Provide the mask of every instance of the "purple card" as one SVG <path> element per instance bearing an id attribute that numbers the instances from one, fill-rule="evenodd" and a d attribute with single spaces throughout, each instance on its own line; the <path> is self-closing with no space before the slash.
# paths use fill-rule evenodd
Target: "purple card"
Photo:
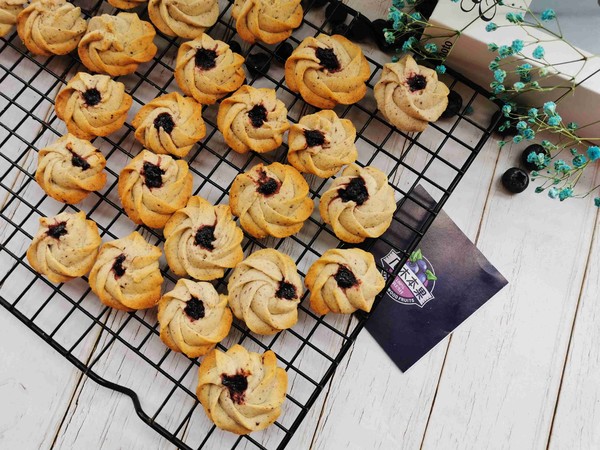
<path id="1" fill-rule="evenodd" d="M 398 275 L 367 322 L 366 327 L 384 350 L 403 372 L 408 369 L 506 285 L 507 281 L 445 213 L 441 211 Z M 400 262 L 402 255 L 396 252 L 384 241 L 406 243 L 412 238 L 411 231 L 394 221 L 384 236 L 386 240 L 378 240 L 371 249 L 377 261 L 385 268 L 383 276 L 389 276 Z M 401 209 L 402 221 L 416 227 L 424 220 L 424 209 L 409 201 Z M 433 205 L 434 201 L 423 188 L 417 187 L 416 196 L 423 204 Z"/>

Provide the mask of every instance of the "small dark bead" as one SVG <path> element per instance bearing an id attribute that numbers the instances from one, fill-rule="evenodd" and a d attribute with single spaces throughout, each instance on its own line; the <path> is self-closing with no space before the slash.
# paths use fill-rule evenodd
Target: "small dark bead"
<path id="1" fill-rule="evenodd" d="M 274 52 L 275 58 L 277 62 L 284 64 L 291 55 L 294 49 L 291 43 L 287 42 L 283 42 L 277 46 Z"/>
<path id="2" fill-rule="evenodd" d="M 446 109 L 441 116 L 443 118 L 448 118 L 453 117 L 461 111 L 463 103 L 462 97 L 455 91 L 451 90 L 448 96 L 448 105 Z"/>
<path id="3" fill-rule="evenodd" d="M 267 74 L 270 68 L 270 57 L 268 54 L 260 52 L 261 53 L 250 54 L 246 59 L 245 63 L 250 73 L 254 77 L 261 76 Z"/>
<path id="4" fill-rule="evenodd" d="M 550 156 L 548 151 L 544 147 L 539 144 L 532 144 L 527 147 L 523 152 L 521 156 L 521 161 L 523 165 L 526 169 L 530 171 L 535 171 L 540 170 L 544 167 L 538 167 L 538 165 L 534 163 L 528 162 L 528 156 L 532 153 L 539 154 L 541 153 Z"/>
<path id="5" fill-rule="evenodd" d="M 234 40 L 230 41 L 228 45 L 229 45 L 232 52 L 240 54 L 242 53 L 242 49 L 240 44 L 236 41 L 232 41 Z"/>
<path id="6" fill-rule="evenodd" d="M 346 19 L 348 15 L 347 6 L 342 3 L 338 0 L 336 0 L 331 2 L 327 8 L 325 13 L 327 20 L 332 24 L 336 24 L 343 23 Z"/>
<path id="7" fill-rule="evenodd" d="M 368 18 L 361 14 L 358 14 L 351 22 L 349 25 L 347 37 L 352 40 L 361 42 L 373 37 L 373 31 L 371 22 Z"/>
<path id="8" fill-rule="evenodd" d="M 524 170 L 519 168 L 514 167 L 507 170 L 502 176 L 501 180 L 503 185 L 506 189 L 512 193 L 520 193 L 524 191 L 528 187 L 529 183 L 529 178 L 528 174 Z"/>

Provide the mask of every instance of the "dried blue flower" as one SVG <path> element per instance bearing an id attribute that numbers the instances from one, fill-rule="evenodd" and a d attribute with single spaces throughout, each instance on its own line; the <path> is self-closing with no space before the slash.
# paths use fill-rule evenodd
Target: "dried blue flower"
<path id="1" fill-rule="evenodd" d="M 498 45 L 494 43 L 489 43 L 487 46 L 489 51 L 495 52 L 496 51 L 499 49 Z"/>
<path id="2" fill-rule="evenodd" d="M 419 21 L 423 20 L 423 19 L 422 15 L 418 12 L 415 12 L 410 15 L 411 17 L 414 21 Z"/>
<path id="3" fill-rule="evenodd" d="M 566 173 L 570 171 L 571 170 L 571 166 L 567 164 L 564 160 L 560 159 L 554 162 L 554 169 L 558 172 Z"/>
<path id="4" fill-rule="evenodd" d="M 543 59 L 545 55 L 545 49 L 541 46 L 538 45 L 534 50 L 532 54 L 533 57 L 537 59 Z"/>
<path id="5" fill-rule="evenodd" d="M 553 126 L 551 127 L 556 127 L 560 126 L 561 122 L 562 119 L 560 115 L 556 114 L 555 114 L 548 119 L 548 125 Z"/>
<path id="6" fill-rule="evenodd" d="M 556 18 L 556 14 L 554 10 L 550 8 L 545 10 L 544 10 L 541 15 L 541 20 L 544 21 L 550 21 Z"/>
<path id="7" fill-rule="evenodd" d="M 432 42 L 425 44 L 424 48 L 428 53 L 432 53 L 433 54 L 437 53 L 438 49 L 437 45 L 434 43 L 430 43 Z"/>
<path id="8" fill-rule="evenodd" d="M 578 129 L 578 124 L 574 122 L 570 122 L 567 126 L 567 129 L 571 131 L 574 131 Z"/>
<path id="9" fill-rule="evenodd" d="M 506 117 L 508 117 L 512 110 L 512 106 L 509 104 L 505 104 L 502 108 L 503 115 Z"/>
<path id="10" fill-rule="evenodd" d="M 525 139 L 528 140 L 533 140 L 535 137 L 535 132 L 533 129 L 529 128 L 523 130 L 522 134 Z"/>
<path id="11" fill-rule="evenodd" d="M 544 102 L 543 109 L 545 114 L 550 115 L 550 116 L 555 114 L 556 112 L 556 105 L 554 102 L 550 101 L 545 103 Z"/>
<path id="12" fill-rule="evenodd" d="M 513 84 L 513 88 L 518 92 L 524 89 L 525 88 L 525 84 L 523 82 L 519 81 L 520 82 L 516 82 Z"/>
<path id="13" fill-rule="evenodd" d="M 562 201 L 563 201 L 573 196 L 573 191 L 571 187 L 564 187 L 564 188 L 560 190 L 559 196 L 559 200 Z"/>
<path id="14" fill-rule="evenodd" d="M 545 77 L 547 76 L 549 72 L 547 67 L 541 67 L 538 72 L 540 77 Z"/>
<path id="15" fill-rule="evenodd" d="M 444 65 L 439 65 L 435 67 L 435 69 L 438 74 L 442 74 L 446 73 L 446 66 Z"/>
<path id="16" fill-rule="evenodd" d="M 574 167 L 579 168 L 583 167 L 586 163 L 587 162 L 587 158 L 583 155 L 577 155 L 572 161 Z"/>
<path id="17" fill-rule="evenodd" d="M 501 69 L 498 69 L 494 71 L 494 78 L 497 82 L 501 83 L 505 80 L 506 76 L 506 71 L 505 71 Z"/>
<path id="18" fill-rule="evenodd" d="M 542 193 L 544 190 L 544 188 L 543 188 L 539 186 L 535 188 L 535 193 Z M 533 171 L 532 174 L 533 176 Z"/>
<path id="19" fill-rule="evenodd" d="M 404 0 L 393 0 L 392 3 L 392 5 L 396 8 L 401 9 L 405 7 L 405 3 Z"/>
<path id="20" fill-rule="evenodd" d="M 494 60 L 492 60 L 489 64 L 489 69 L 493 71 L 499 68 L 499 64 L 498 61 Z"/>
<path id="21" fill-rule="evenodd" d="M 416 43 L 418 42 L 416 38 L 413 36 L 411 36 L 404 42 L 402 46 L 402 50 L 406 52 L 407 51 L 411 50 Z"/>
<path id="22" fill-rule="evenodd" d="M 398 62 L 400 58 L 396 55 L 392 56 L 391 60 L 393 61 L 391 62 Z"/>
<path id="23" fill-rule="evenodd" d="M 503 92 L 505 92 L 505 86 L 502 84 L 496 84 L 493 88 L 493 93 L 497 95 Z"/>
<path id="24" fill-rule="evenodd" d="M 518 122 L 516 126 L 517 130 L 522 131 L 528 128 L 528 124 L 524 121 L 522 121 L 522 120 Z"/>
<path id="25" fill-rule="evenodd" d="M 587 150 L 587 154 L 590 160 L 593 161 L 600 159 L 600 148 L 597 146 L 589 146 Z"/>
<path id="26" fill-rule="evenodd" d="M 533 81 L 532 83 L 531 81 L 530 87 L 534 89 L 539 89 L 540 87 L 539 83 L 537 81 Z"/>
<path id="27" fill-rule="evenodd" d="M 548 191 L 548 196 L 553 199 L 555 199 L 558 197 L 559 193 L 558 189 L 554 188 L 556 187 L 551 187 Z"/>
<path id="28" fill-rule="evenodd" d="M 517 135 L 513 137 L 513 141 L 516 145 L 517 144 L 521 142 L 522 142 L 523 138 L 523 136 L 519 135 Z"/>
<path id="29" fill-rule="evenodd" d="M 530 108 L 528 111 L 528 115 L 529 117 L 534 119 L 537 118 L 538 114 L 538 109 L 536 108 Z"/>
<path id="30" fill-rule="evenodd" d="M 496 31 L 498 27 L 495 23 L 491 22 L 487 24 L 485 29 L 486 29 L 487 32 L 491 32 Z"/>
<path id="31" fill-rule="evenodd" d="M 522 51 L 524 47 L 524 43 L 523 41 L 519 39 L 514 39 L 511 45 L 511 48 L 512 46 L 514 52 L 517 53 Z"/>
<path id="32" fill-rule="evenodd" d="M 600 208 L 600 197 L 596 197 L 595 199 L 594 197 L 594 202 L 595 206 Z"/>
<path id="33" fill-rule="evenodd" d="M 524 18 L 522 13 L 518 13 L 510 12 L 506 14 L 506 18 L 509 22 L 514 23 L 519 23 L 523 22 Z"/>
<path id="34" fill-rule="evenodd" d="M 500 58 L 505 58 L 513 54 L 513 52 L 512 48 L 506 45 L 503 45 L 498 48 L 498 51 Z"/>
<path id="35" fill-rule="evenodd" d="M 385 39 L 387 43 L 392 44 L 395 42 L 395 37 L 394 32 L 390 31 L 385 31 L 384 34 Z"/>
<path id="36" fill-rule="evenodd" d="M 507 141 L 501 140 L 497 142 L 499 143 L 498 144 L 499 148 L 500 148 L 504 147 L 507 143 Z"/>

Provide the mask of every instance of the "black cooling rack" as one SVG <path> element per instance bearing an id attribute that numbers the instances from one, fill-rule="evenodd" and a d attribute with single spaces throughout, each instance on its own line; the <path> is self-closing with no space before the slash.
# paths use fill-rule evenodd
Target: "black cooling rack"
<path id="1" fill-rule="evenodd" d="M 156 315 L 153 310 L 126 314 L 104 307 L 90 291 L 85 278 L 56 286 L 36 274 L 26 263 L 25 251 L 37 229 L 39 217 L 78 209 L 50 200 L 34 181 L 38 150 L 64 133 L 66 128 L 54 114 L 53 103 L 56 93 L 78 70 L 85 70 L 75 55 L 59 57 L 32 57 L 14 33 L 0 40 L 0 304 L 90 378 L 100 384 L 130 397 L 140 418 L 176 446 L 183 449 L 220 448 L 285 448 L 368 319 L 368 314 L 319 317 L 309 310 L 306 295 L 300 307 L 300 321 L 294 328 L 269 337 L 254 335 L 236 320 L 229 337 L 219 346 L 225 349 L 237 342 L 254 351 L 274 350 L 290 378 L 289 390 L 281 418 L 268 430 L 241 437 L 217 430 L 205 416 L 194 396 L 198 362 L 168 350 L 158 339 Z M 418 243 L 491 134 L 487 113 L 480 121 L 477 113 L 490 107 L 485 91 L 450 70 L 444 79 L 450 87 L 460 93 L 465 103 L 459 115 L 433 123 L 423 134 L 409 135 L 390 127 L 377 112 L 371 89 L 381 74 L 382 65 L 369 58 L 372 73 L 366 98 L 357 104 L 335 108 L 340 115 L 353 120 L 358 132 L 359 164 L 376 166 L 387 172 L 398 198 L 398 209 L 394 219 L 412 238 L 405 245 L 389 242 L 405 259 Z M 285 161 L 286 147 L 266 155 L 233 153 L 224 143 L 216 127 L 216 105 L 204 109 L 208 135 L 186 157 L 195 176 L 195 192 L 216 204 L 226 202 L 230 184 L 235 176 L 260 161 Z M 161 233 L 132 224 L 121 209 L 116 190 L 118 171 L 140 150 L 129 124 L 108 138 L 97 138 L 93 143 L 106 154 L 108 179 L 106 187 L 77 205 L 96 221 L 105 241 L 122 237 L 136 228 L 151 242 L 160 245 L 163 240 Z M 155 41 L 160 49 L 152 62 L 143 65 L 132 75 L 120 78 L 135 99 L 129 118 L 148 100 L 177 89 L 172 76 L 178 41 L 158 34 Z M 244 246 L 246 255 L 255 248 L 269 246 L 282 250 L 294 258 L 302 275 L 326 249 L 342 245 L 315 212 L 299 234 L 285 239 L 256 240 L 246 235 Z M 274 46 L 244 45 L 244 55 L 265 51 L 271 58 L 271 70 L 257 76 L 248 73 L 248 84 L 277 89 L 278 97 L 286 103 L 291 122 L 314 111 L 285 86 L 282 67 L 274 60 Z M 303 24 L 289 40 L 295 46 L 306 36 L 332 31 L 322 8 L 312 8 L 308 0 Z M 218 22 L 208 34 L 223 41 L 238 40 L 230 17 L 231 1 L 223 0 Z M 423 209 L 426 220 L 416 227 L 402 212 L 409 201 Z M 413 191 L 420 183 L 437 199 L 434 206 L 422 204 Z M 114 9 L 99 0 L 82 6 L 87 16 Z M 315 201 L 330 181 L 307 176 Z M 175 280 L 163 262 L 168 289 Z M 356 19 L 358 13 L 348 9 L 347 23 Z M 215 284 L 222 290 L 225 283 L 222 279 Z"/>

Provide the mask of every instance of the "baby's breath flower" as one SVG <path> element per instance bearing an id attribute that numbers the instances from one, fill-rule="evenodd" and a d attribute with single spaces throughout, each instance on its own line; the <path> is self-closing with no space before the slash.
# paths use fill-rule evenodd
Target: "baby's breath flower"
<path id="1" fill-rule="evenodd" d="M 535 193 L 542 193 L 544 190 L 544 188 L 540 186 L 539 186 L 535 188 Z M 532 174 L 533 176 L 533 171 Z"/>
<path id="2" fill-rule="evenodd" d="M 596 197 L 595 196 L 594 201 L 595 206 L 600 208 L 600 197 Z"/>
<path id="3" fill-rule="evenodd" d="M 516 39 L 512 41 L 511 47 L 512 47 L 514 52 L 517 53 L 522 51 L 524 47 L 524 42 L 520 39 Z"/>
<path id="4" fill-rule="evenodd" d="M 567 186 L 560 190 L 559 196 L 559 200 L 562 201 L 563 201 L 573 196 L 573 192 L 572 188 Z"/>
<path id="5" fill-rule="evenodd" d="M 509 22 L 514 23 L 519 23 L 523 22 L 524 18 L 522 13 L 518 13 L 510 12 L 506 14 L 506 18 Z"/>
<path id="6" fill-rule="evenodd" d="M 446 66 L 444 65 L 439 65 L 435 67 L 436 72 L 440 74 L 442 74 L 446 73 Z"/>
<path id="7" fill-rule="evenodd" d="M 420 21 L 424 18 L 422 16 L 419 12 L 415 12 L 410 15 L 413 20 L 416 21 Z"/>
<path id="8" fill-rule="evenodd" d="M 558 189 L 554 188 L 556 187 L 551 187 L 548 191 L 548 196 L 553 199 L 555 199 L 558 197 L 559 193 Z"/>
<path id="9" fill-rule="evenodd" d="M 542 46 L 538 45 L 534 50 L 532 54 L 533 57 L 537 59 L 543 59 L 545 55 L 545 50 Z"/>
<path id="10" fill-rule="evenodd" d="M 549 72 L 547 67 L 541 67 L 538 72 L 540 77 L 545 77 L 547 76 Z"/>
<path id="11" fill-rule="evenodd" d="M 554 115 L 556 112 L 556 105 L 554 102 L 550 101 L 545 103 L 544 102 L 543 109 L 546 115 Z"/>
<path id="12" fill-rule="evenodd" d="M 570 122 L 567 126 L 567 129 L 571 131 L 574 131 L 578 129 L 578 124 L 574 122 Z"/>
<path id="13" fill-rule="evenodd" d="M 512 110 L 512 106 L 509 104 L 505 104 L 502 108 L 503 115 L 508 118 Z"/>
<path id="14" fill-rule="evenodd" d="M 567 164 L 564 160 L 560 159 L 554 162 L 554 169 L 558 172 L 566 173 L 570 171 L 571 170 L 571 166 Z"/>
<path id="15" fill-rule="evenodd" d="M 506 71 L 505 71 L 501 69 L 498 69 L 494 71 L 494 79 L 500 83 L 501 83 L 505 80 L 506 76 Z"/>
<path id="16" fill-rule="evenodd" d="M 497 44 L 493 43 L 488 43 L 487 48 L 488 46 L 488 50 L 494 52 L 498 50 L 499 48 Z"/>
<path id="17" fill-rule="evenodd" d="M 391 62 L 398 62 L 400 58 L 396 55 L 392 56 L 391 60 L 393 61 Z"/>
<path id="18" fill-rule="evenodd" d="M 559 126 L 562 120 L 561 116 L 557 114 L 555 114 L 548 119 L 548 125 L 555 127 Z"/>
<path id="19" fill-rule="evenodd" d="M 520 143 L 521 141 L 522 143 L 523 137 L 522 135 L 517 135 L 513 137 L 513 142 L 516 144 Z"/>
<path id="20" fill-rule="evenodd" d="M 554 10 L 550 8 L 545 10 L 544 10 L 541 15 L 541 20 L 544 21 L 550 21 L 556 18 L 556 14 Z"/>
<path id="21" fill-rule="evenodd" d="M 492 60 L 489 64 L 489 69 L 493 71 L 499 68 L 499 64 L 498 61 L 494 60 Z"/>
<path id="22" fill-rule="evenodd" d="M 531 87 L 531 88 L 535 89 L 539 89 L 540 87 L 540 85 L 538 81 L 533 81 L 533 83 L 532 81 L 530 85 Z"/>
<path id="23" fill-rule="evenodd" d="M 513 54 L 513 50 L 510 46 L 504 45 L 503 45 L 498 48 L 498 51 L 500 58 L 505 58 Z"/>
<path id="24" fill-rule="evenodd" d="M 425 44 L 424 48 L 428 53 L 432 53 L 433 54 L 437 53 L 438 49 L 436 44 L 431 42 L 426 44 Z"/>
<path id="25" fill-rule="evenodd" d="M 491 22 L 487 24 L 485 29 L 486 29 L 487 32 L 492 32 L 498 29 L 497 25 L 493 22 Z"/>
<path id="26" fill-rule="evenodd" d="M 587 154 L 590 160 L 593 161 L 600 159 L 600 148 L 597 146 L 589 146 L 587 150 Z"/>
<path id="27" fill-rule="evenodd" d="M 393 0 L 392 3 L 392 5 L 396 8 L 400 9 L 405 7 L 405 3 L 404 0 Z"/>
<path id="28" fill-rule="evenodd" d="M 384 34 L 385 39 L 387 43 L 391 44 L 395 42 L 395 37 L 394 32 L 390 31 L 385 31 Z"/>
<path id="29" fill-rule="evenodd" d="M 518 92 L 524 89 L 525 88 L 525 84 L 523 82 L 519 81 L 520 82 L 516 82 L 513 84 L 513 88 Z"/>
<path id="30" fill-rule="evenodd" d="M 587 160 L 587 158 L 583 155 L 578 155 L 574 157 L 572 162 L 574 167 L 579 168 L 580 168 L 586 164 Z"/>
<path id="31" fill-rule="evenodd" d="M 517 130 L 522 131 L 528 128 L 528 124 L 524 121 L 519 121 L 516 126 Z"/>
<path id="32" fill-rule="evenodd" d="M 528 111 L 528 116 L 531 118 L 537 118 L 538 114 L 538 109 L 536 108 L 530 108 Z"/>
<path id="33" fill-rule="evenodd" d="M 533 140 L 535 137 L 535 132 L 533 129 L 529 128 L 523 130 L 522 134 L 525 139 L 528 140 Z"/>

